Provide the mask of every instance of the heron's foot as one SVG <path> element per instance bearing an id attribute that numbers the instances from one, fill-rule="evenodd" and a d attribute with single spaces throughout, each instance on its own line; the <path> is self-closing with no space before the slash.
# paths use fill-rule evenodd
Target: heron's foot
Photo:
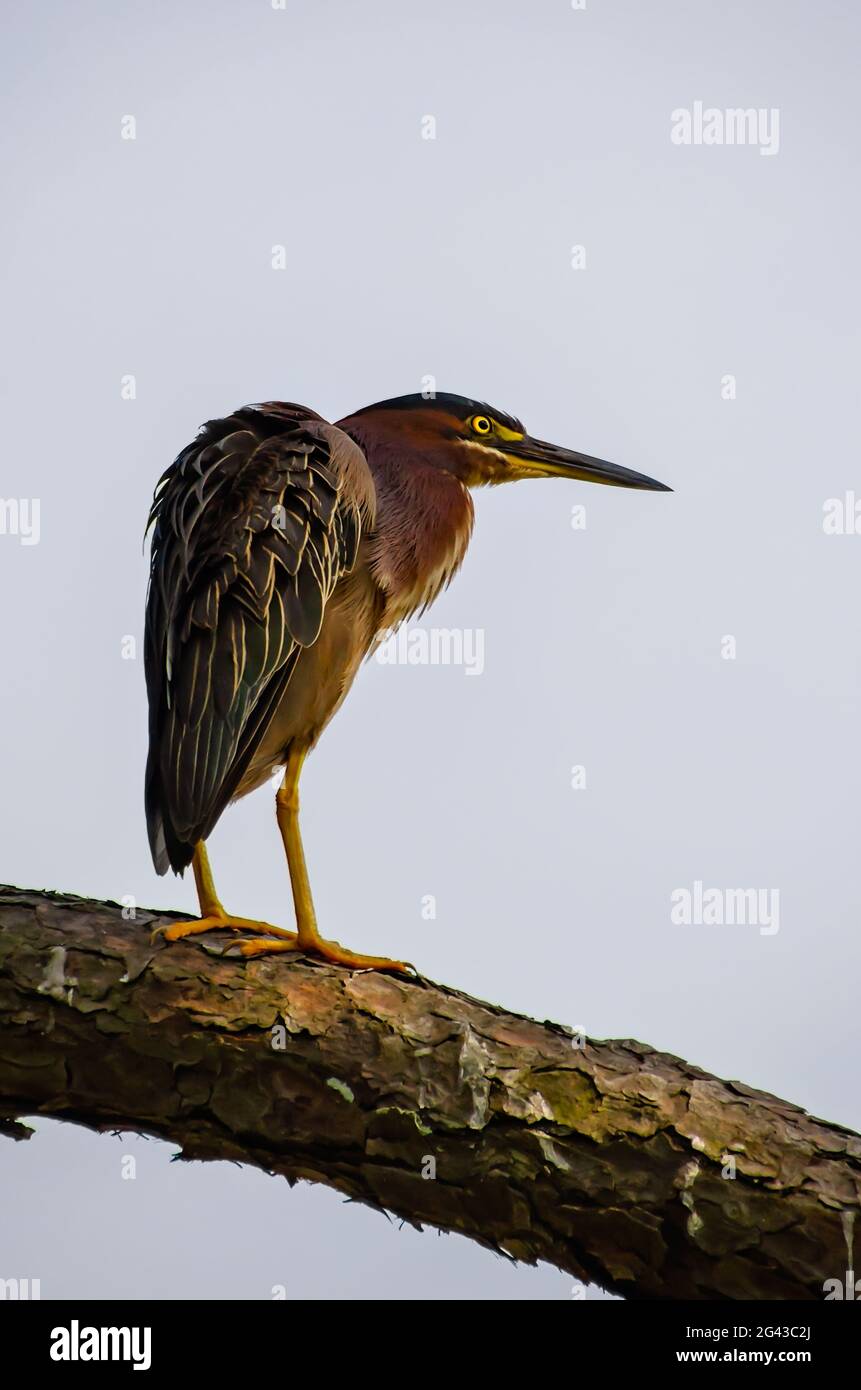
<path id="1" fill-rule="evenodd" d="M 247 958 L 269 953 L 288 951 L 298 951 L 350 969 L 390 971 L 405 974 L 416 974 L 415 968 L 411 964 L 387 958 L 355 953 L 344 948 L 337 942 L 317 937 L 303 943 L 297 937 L 291 942 L 263 938 L 247 940 L 237 943 L 236 952 Z"/>
<path id="2" fill-rule="evenodd" d="M 223 911 L 211 912 L 201 918 L 178 922 L 156 928 L 151 935 L 153 941 L 160 937 L 169 942 L 210 931 L 228 929 L 236 931 L 252 931 L 258 934 L 265 933 L 280 945 L 282 949 L 295 949 L 298 939 L 296 933 L 260 920 L 238 917 Z"/>

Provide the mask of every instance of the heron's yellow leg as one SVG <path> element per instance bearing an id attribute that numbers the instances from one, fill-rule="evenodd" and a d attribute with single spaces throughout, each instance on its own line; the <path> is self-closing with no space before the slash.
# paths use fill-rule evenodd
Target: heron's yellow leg
<path id="1" fill-rule="evenodd" d="M 288 949 L 298 949 L 333 963 L 356 969 L 378 969 L 410 973 L 413 968 L 404 962 L 349 951 L 336 942 L 322 938 L 318 928 L 299 825 L 299 779 L 307 748 L 295 745 L 290 750 L 283 780 L 276 797 L 276 814 L 288 862 L 299 938 L 295 946 L 264 940 L 248 940 L 240 943 L 238 949 L 242 955 L 249 956 Z"/>
<path id="2" fill-rule="evenodd" d="M 175 923 L 155 930 L 152 938 L 160 936 L 169 942 L 213 930 L 226 928 L 241 931 L 265 932 L 278 941 L 280 949 L 296 949 L 298 942 L 297 934 L 259 920 L 233 916 L 223 907 L 217 894 L 205 844 L 201 840 L 195 848 L 192 864 L 201 914 L 199 918 Z"/>

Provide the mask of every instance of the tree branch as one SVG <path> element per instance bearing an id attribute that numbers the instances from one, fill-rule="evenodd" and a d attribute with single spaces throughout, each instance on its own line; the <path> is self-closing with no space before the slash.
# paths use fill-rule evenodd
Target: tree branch
<path id="1" fill-rule="evenodd" d="M 736 1082 L 726 1082 L 636 1041 L 580 1041 L 559 1025 L 536 1022 L 430 983 L 340 969 L 282 956 L 248 961 L 211 953 L 218 936 L 166 945 L 149 941 L 153 926 L 179 916 L 140 911 L 128 922 L 116 904 L 0 886 L 0 1133 L 30 1137 L 18 1118 L 39 1113 L 103 1130 L 124 1128 L 178 1143 L 185 1159 L 234 1159 L 295 1180 L 317 1181 L 410 1221 L 460 1233 L 520 1261 L 544 1261 L 631 1298 L 822 1299 L 825 1279 L 842 1279 L 851 1262 L 852 1227 L 861 1196 L 861 1137 L 811 1117 L 798 1107 Z"/>

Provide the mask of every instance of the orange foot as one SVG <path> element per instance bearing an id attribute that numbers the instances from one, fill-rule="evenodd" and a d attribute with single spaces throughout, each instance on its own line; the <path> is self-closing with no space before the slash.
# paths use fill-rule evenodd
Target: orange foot
<path id="1" fill-rule="evenodd" d="M 237 917 L 223 911 L 210 913 L 203 917 L 156 928 L 151 935 L 153 941 L 160 937 L 169 942 L 214 930 L 227 929 L 238 931 L 253 931 L 257 933 L 266 932 L 277 943 L 280 949 L 295 949 L 298 941 L 297 933 L 257 920 Z"/>
<path id="2" fill-rule="evenodd" d="M 375 956 L 355 953 L 344 948 L 337 942 L 317 937 L 301 945 L 296 937 L 289 942 L 263 937 L 237 942 L 234 951 L 232 943 L 229 954 L 239 954 L 247 958 L 270 953 L 299 950 L 303 953 L 352 969 L 371 969 L 416 975 L 415 967 L 408 963 Z M 292 937 L 294 933 L 286 933 Z"/>

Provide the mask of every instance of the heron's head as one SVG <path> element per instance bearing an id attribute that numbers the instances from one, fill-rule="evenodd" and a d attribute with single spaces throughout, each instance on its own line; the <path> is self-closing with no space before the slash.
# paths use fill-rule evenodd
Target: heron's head
<path id="1" fill-rule="evenodd" d="M 621 466 L 532 437 L 517 418 L 477 401 L 449 393 L 437 393 L 432 397 L 414 394 L 383 401 L 367 407 L 337 423 L 367 448 L 375 445 L 413 455 L 461 478 L 468 486 L 500 483 L 529 477 L 563 477 L 622 487 L 658 491 L 672 491 L 669 487 L 649 477 Z"/>

